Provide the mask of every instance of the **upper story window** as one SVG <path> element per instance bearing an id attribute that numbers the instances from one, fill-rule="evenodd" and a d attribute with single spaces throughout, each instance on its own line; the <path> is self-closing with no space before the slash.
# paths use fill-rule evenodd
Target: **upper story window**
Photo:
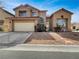
<path id="1" fill-rule="evenodd" d="M 32 12 L 32 16 L 37 16 L 36 12 Z"/>
<path id="2" fill-rule="evenodd" d="M 27 16 L 27 12 L 25 11 L 19 11 L 19 16 Z"/>

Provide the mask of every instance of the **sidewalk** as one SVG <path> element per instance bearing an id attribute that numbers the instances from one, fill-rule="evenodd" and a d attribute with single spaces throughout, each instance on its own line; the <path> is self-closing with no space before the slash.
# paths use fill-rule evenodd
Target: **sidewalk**
<path id="1" fill-rule="evenodd" d="M 70 45 L 60 45 L 62 46 L 58 45 L 41 45 L 37 44 L 39 45 L 33 44 L 35 45 L 31 44 L 30 45 L 28 44 L 20 44 L 22 45 L 18 45 L 14 47 L 4 49 L 0 49 L 0 59 L 79 59 L 79 46 L 77 45 L 72 46 Z"/>
<path id="2" fill-rule="evenodd" d="M 17 45 L 13 47 L 1 49 L 0 50 L 9 51 L 44 51 L 53 52 L 51 51 L 56 52 L 79 52 L 79 45 L 56 45 L 42 44 L 21 44 Z"/>

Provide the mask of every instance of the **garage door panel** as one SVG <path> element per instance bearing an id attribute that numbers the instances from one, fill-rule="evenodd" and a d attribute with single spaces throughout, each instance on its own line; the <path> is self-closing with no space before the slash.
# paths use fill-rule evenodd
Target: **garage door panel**
<path id="1" fill-rule="evenodd" d="M 14 31 L 34 31 L 34 23 L 30 22 L 32 23 L 28 22 L 30 23 L 14 23 Z"/>

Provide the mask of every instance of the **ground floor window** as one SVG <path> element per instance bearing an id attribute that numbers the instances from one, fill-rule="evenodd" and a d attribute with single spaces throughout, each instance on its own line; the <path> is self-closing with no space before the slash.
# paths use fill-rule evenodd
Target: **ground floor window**
<path id="1" fill-rule="evenodd" d="M 60 31 L 66 31 L 67 29 L 67 20 L 65 19 L 57 19 L 56 26 L 57 27 L 59 28 L 56 28 Z"/>
<path id="2" fill-rule="evenodd" d="M 58 19 L 57 22 L 57 26 L 64 27 L 66 27 L 67 23 L 66 25 L 66 20 L 64 19 Z"/>

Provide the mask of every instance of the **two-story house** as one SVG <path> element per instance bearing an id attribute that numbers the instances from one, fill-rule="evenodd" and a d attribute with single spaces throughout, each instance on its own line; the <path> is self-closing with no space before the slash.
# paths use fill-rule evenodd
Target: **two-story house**
<path id="1" fill-rule="evenodd" d="M 35 31 L 35 27 L 37 24 L 40 17 L 41 17 L 45 20 L 43 21 L 46 22 L 46 11 L 48 10 L 40 10 L 31 6 L 26 4 L 27 5 L 21 5 L 15 8 L 14 9 L 15 13 L 15 17 L 9 17 L 9 20 L 11 24 L 10 23 L 10 27 L 12 30 L 10 31 Z"/>
<path id="2" fill-rule="evenodd" d="M 44 20 L 44 23 L 47 27 L 48 29 L 47 30 L 51 29 L 53 31 L 57 30 L 55 28 L 59 26 L 64 30 L 69 31 L 71 31 L 71 17 L 73 13 L 63 8 L 53 13 L 51 13 L 53 14 L 48 17 L 46 17 L 46 14 L 47 10 L 40 10 L 27 4 L 25 5 L 21 5 L 15 8 L 14 9 L 15 13 L 15 17 L 8 17 L 9 21 L 8 19 L 9 24 L 9 28 L 10 30 L 8 31 L 30 31 L 34 32 L 36 30 L 35 26 L 36 27 L 38 23 L 38 21 L 40 18 L 41 16 Z"/>

